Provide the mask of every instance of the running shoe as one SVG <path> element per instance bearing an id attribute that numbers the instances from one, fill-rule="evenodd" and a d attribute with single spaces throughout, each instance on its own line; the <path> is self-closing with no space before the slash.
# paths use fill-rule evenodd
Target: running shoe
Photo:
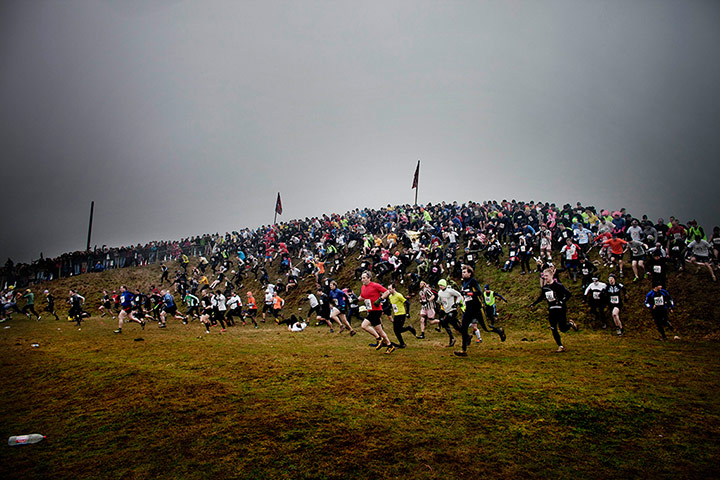
<path id="1" fill-rule="evenodd" d="M 455 339 L 454 337 L 450 339 L 448 347 L 453 347 L 455 344 Z"/>
<path id="2" fill-rule="evenodd" d="M 501 341 L 501 342 L 505 342 L 506 338 L 506 335 L 503 328 L 499 328 L 499 333 Z"/>
<path id="3" fill-rule="evenodd" d="M 417 339 L 424 339 L 425 337 L 424 333 L 420 333 L 422 334 L 416 336 Z"/>
<path id="4" fill-rule="evenodd" d="M 579 329 L 579 328 L 576 323 L 572 320 L 569 320 L 568 322 L 573 330 L 577 332 Z"/>
<path id="5" fill-rule="evenodd" d="M 395 351 L 395 346 L 393 346 L 392 344 L 386 349 L 385 354 L 390 354 Z"/>
<path id="6" fill-rule="evenodd" d="M 468 356 L 466 351 L 454 351 L 454 355 L 460 357 L 466 357 Z"/>
<path id="7" fill-rule="evenodd" d="M 145 321 L 141 321 L 140 326 L 141 324 L 141 329 L 144 330 L 146 323 Z"/>
<path id="8" fill-rule="evenodd" d="M 564 353 L 565 351 L 565 350 L 564 346 L 559 346 L 557 350 L 556 349 L 555 353 Z"/>
<path id="9" fill-rule="evenodd" d="M 119 328 L 115 330 L 114 329 L 113 333 L 118 334 L 122 333 L 122 330 Z"/>
<path id="10" fill-rule="evenodd" d="M 355 330 L 351 330 L 350 333 L 351 338 L 352 336 L 356 335 L 357 332 Z"/>
<path id="11" fill-rule="evenodd" d="M 477 337 L 476 339 L 476 343 L 482 343 L 482 341 L 483 341 L 481 337 Z"/>
<path id="12" fill-rule="evenodd" d="M 380 350 L 383 346 L 383 341 L 381 340 L 379 340 L 375 347 L 376 350 Z"/>

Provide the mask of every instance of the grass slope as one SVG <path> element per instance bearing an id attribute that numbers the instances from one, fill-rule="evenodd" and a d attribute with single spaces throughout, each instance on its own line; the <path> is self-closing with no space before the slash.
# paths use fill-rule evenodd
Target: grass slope
<path id="1" fill-rule="evenodd" d="M 537 276 L 506 275 L 483 265 L 476 274 L 482 283 L 489 282 L 512 302 L 499 308 L 509 336 L 505 344 L 489 333 L 482 344 L 473 343 L 468 359 L 454 358 L 445 335 L 429 330 L 427 340 L 408 339 L 409 348 L 387 355 L 366 346 L 371 337 L 364 333 L 352 338 L 316 326 L 296 335 L 269 323 L 258 329 L 235 327 L 222 334 L 203 335 L 197 321 L 185 326 L 172 319 L 167 330 L 129 325 L 120 336 L 111 334 L 117 324 L 107 317 L 87 319 L 80 331 L 67 321 L 14 319 L 0 326 L 0 347 L 2 368 L 0 430 L 1 434 L 44 433 L 49 439 L 34 446 L 0 448 L 1 478 L 470 478 L 521 478 L 526 477 L 591 478 L 624 477 L 717 478 L 720 455 L 720 364 L 716 342 L 706 340 L 717 335 L 717 287 L 701 277 L 671 276 L 669 289 L 679 303 L 675 318 L 682 340 L 656 343 L 650 320 L 640 305 L 648 285 L 630 284 L 630 303 L 625 313 L 628 334 L 623 339 L 589 328 L 564 335 L 567 354 L 555 355 L 543 308 L 533 313 L 524 308 L 537 294 Z M 121 283 L 145 287 L 159 278 L 157 265 L 62 279 L 49 284 L 58 297 L 73 286 L 87 295 L 92 310 L 102 288 L 116 288 Z M 304 288 L 288 297 L 288 312 L 307 307 L 302 300 Z M 585 319 L 585 310 L 576 297 L 570 305 L 571 318 Z M 355 263 L 351 261 L 340 276 L 340 284 L 349 283 Z M 259 290 L 253 281 L 244 287 Z"/>

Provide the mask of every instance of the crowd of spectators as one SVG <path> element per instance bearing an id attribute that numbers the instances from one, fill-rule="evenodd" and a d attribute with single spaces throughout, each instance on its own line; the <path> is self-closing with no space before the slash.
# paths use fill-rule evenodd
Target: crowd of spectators
<path id="1" fill-rule="evenodd" d="M 334 214 L 295 220 L 220 234 L 207 234 L 174 241 L 161 241 L 129 247 L 100 247 L 91 251 L 66 253 L 55 258 L 41 258 L 29 264 L 14 264 L 9 258 L 1 272 L 2 285 L 23 288 L 35 283 L 91 272 L 181 260 L 185 257 L 203 257 L 211 260 L 213 267 L 227 259 L 232 259 L 257 272 L 266 261 L 279 255 L 283 258 L 280 273 L 287 273 L 290 264 L 300 266 L 302 275 L 317 271 L 317 259 L 330 260 L 328 269 L 341 268 L 344 256 L 354 249 L 364 256 L 362 268 L 371 267 L 375 273 L 400 275 L 414 261 L 418 266 L 418 273 L 433 281 L 449 268 L 459 277 L 460 265 L 466 258 L 457 254 L 458 245 L 482 254 L 486 261 L 510 270 L 516 265 L 522 265 L 522 271 L 530 270 L 529 257 L 538 258 L 550 250 L 559 251 L 570 237 L 584 249 L 611 236 L 644 243 L 648 250 L 659 247 L 677 269 L 682 269 L 688 257 L 706 258 L 716 269 L 720 244 L 720 229 L 715 227 L 708 242 L 704 230 L 693 221 L 683 224 L 677 219 L 651 221 L 647 216 L 634 217 L 623 209 L 611 212 L 580 204 L 559 206 L 544 202 L 496 201 L 390 206 L 378 209 L 355 209 L 342 215 Z"/>

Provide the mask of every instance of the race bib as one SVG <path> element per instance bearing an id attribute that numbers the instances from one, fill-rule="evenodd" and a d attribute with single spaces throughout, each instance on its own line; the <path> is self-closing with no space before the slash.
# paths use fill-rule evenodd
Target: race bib
<path id="1" fill-rule="evenodd" d="M 582 274 L 586 276 L 589 275 L 589 269 L 584 268 L 583 270 L 582 268 Z"/>
<path id="2" fill-rule="evenodd" d="M 657 306 L 663 306 L 664 304 L 664 297 L 660 296 L 654 298 L 654 304 Z"/>
<path id="3" fill-rule="evenodd" d="M 393 309 L 394 313 L 398 313 L 398 306 L 396 304 L 392 304 Z"/>
<path id="4" fill-rule="evenodd" d="M 467 258 L 468 261 L 472 261 L 473 259 L 473 255 L 468 255 Z"/>
<path id="5" fill-rule="evenodd" d="M 472 301 L 472 297 L 468 296 L 465 296 L 464 299 L 465 303 L 470 302 Z"/>
<path id="6" fill-rule="evenodd" d="M 545 292 L 546 301 L 551 302 L 555 301 L 555 296 L 553 291 L 551 290 L 549 290 Z"/>
<path id="7" fill-rule="evenodd" d="M 613 304 L 619 304 L 619 296 L 615 295 L 614 295 L 610 297 L 610 302 Z"/>
<path id="8" fill-rule="evenodd" d="M 653 272 L 656 273 L 661 273 L 662 269 L 663 268 L 659 265 L 655 265 L 654 267 L 653 265 Z"/>
<path id="9" fill-rule="evenodd" d="M 526 247 L 525 246 L 521 246 L 520 249 L 520 251 L 524 253 L 526 251 Z"/>
<path id="10" fill-rule="evenodd" d="M 593 299 L 597 300 L 600 299 L 600 292 L 598 291 L 593 291 Z"/>
<path id="11" fill-rule="evenodd" d="M 364 302 L 365 306 L 367 310 L 372 310 L 372 303 L 369 299 L 365 299 Z"/>
<path id="12" fill-rule="evenodd" d="M 566 259 L 571 260 L 572 260 L 573 254 L 574 253 L 569 250 L 567 250 L 566 253 Z"/>

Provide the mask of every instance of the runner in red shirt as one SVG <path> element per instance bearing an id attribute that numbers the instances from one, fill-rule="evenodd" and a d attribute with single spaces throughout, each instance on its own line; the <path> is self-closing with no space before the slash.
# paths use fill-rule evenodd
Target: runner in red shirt
<path id="1" fill-rule="evenodd" d="M 617 234 L 613 233 L 611 238 L 603 242 L 603 246 L 604 245 L 608 246 L 610 250 L 610 254 L 611 266 L 612 268 L 612 262 L 617 261 L 619 266 L 619 276 L 622 277 L 623 263 L 623 255 L 627 248 L 628 242 L 617 237 Z"/>
<path id="2" fill-rule="evenodd" d="M 381 300 L 386 298 L 391 294 L 386 288 L 379 284 L 371 281 L 372 277 L 372 273 L 366 270 L 362 273 L 361 278 L 362 285 L 361 290 L 361 295 L 357 300 L 364 301 L 367 312 L 367 316 L 362 322 L 361 327 L 376 339 L 375 350 L 380 350 L 384 345 L 388 347 L 388 354 L 393 346 L 383 329 L 381 321 L 382 312 Z"/>

